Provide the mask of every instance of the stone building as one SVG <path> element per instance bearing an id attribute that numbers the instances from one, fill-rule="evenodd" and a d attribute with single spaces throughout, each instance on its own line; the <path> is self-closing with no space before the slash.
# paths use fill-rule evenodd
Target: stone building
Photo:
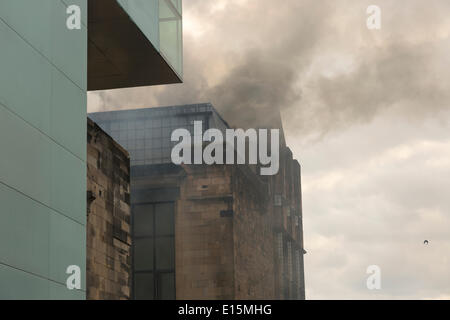
<path id="1" fill-rule="evenodd" d="M 87 269 L 86 284 L 87 290 L 86 299 L 101 299 L 114 300 L 130 298 L 131 268 L 130 199 L 130 179 L 129 154 L 99 127 L 88 118 L 87 149 L 87 249 L 86 253 L 87 259 L 86 265 Z"/>
<path id="2" fill-rule="evenodd" d="M 133 272 L 132 299 L 305 299 L 303 259 L 302 205 L 301 195 L 300 166 L 285 143 L 282 134 L 280 148 L 280 170 L 275 176 L 260 176 L 255 166 L 241 165 L 174 165 L 171 161 L 171 134 L 174 129 L 187 128 L 192 134 L 194 121 L 202 121 L 204 129 L 215 128 L 223 131 L 230 127 L 210 104 L 180 106 L 98 113 L 90 115 L 99 125 L 131 153 L 131 186 L 133 255 Z M 280 120 L 273 126 L 282 129 Z"/>

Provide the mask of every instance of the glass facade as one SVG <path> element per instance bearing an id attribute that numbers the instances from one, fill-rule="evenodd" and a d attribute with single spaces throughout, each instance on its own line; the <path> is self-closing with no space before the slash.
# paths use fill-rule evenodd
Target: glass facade
<path id="1" fill-rule="evenodd" d="M 211 104 L 199 104 L 186 106 L 142 109 L 99 113 L 95 113 L 88 115 L 97 123 L 120 144 L 130 153 L 132 166 L 160 164 L 167 164 L 171 163 L 171 151 L 174 145 L 179 142 L 171 142 L 171 134 L 175 129 L 182 128 L 189 130 L 192 136 L 194 135 L 194 121 L 203 121 L 203 130 L 210 128 L 218 128 L 224 131 L 228 126 L 215 111 Z"/>
<path id="2" fill-rule="evenodd" d="M 0 0 L 0 147 L 2 151 L 0 159 L 0 284 L 0 299 L 85 299 L 86 231 L 86 103 L 87 55 L 86 0 L 69 1 L 80 6 L 83 11 L 81 30 L 69 30 L 66 26 L 68 1 L 54 0 Z M 66 271 L 69 265 L 78 265 L 81 270 L 81 290 L 68 290 L 66 286 L 68 275 Z"/>
<path id="3" fill-rule="evenodd" d="M 183 75 L 183 59 L 182 20 L 182 0 L 117 0 L 118 2 L 140 28 L 153 45 L 160 53 L 170 65 L 181 79 Z"/>
<path id="4" fill-rule="evenodd" d="M 162 55 L 165 57 L 179 75 L 182 75 L 183 64 L 182 45 L 182 7 L 181 0 L 159 0 L 159 17 L 160 39 L 160 47 Z"/>

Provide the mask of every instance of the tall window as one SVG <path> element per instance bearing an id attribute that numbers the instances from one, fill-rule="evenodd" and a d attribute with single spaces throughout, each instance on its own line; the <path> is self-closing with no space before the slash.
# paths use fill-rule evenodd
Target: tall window
<path id="1" fill-rule="evenodd" d="M 140 300 L 172 300 L 176 298 L 175 293 L 175 266 L 174 203 L 159 203 L 155 204 L 148 204 L 136 205 L 133 207 L 134 257 L 134 298 Z"/>

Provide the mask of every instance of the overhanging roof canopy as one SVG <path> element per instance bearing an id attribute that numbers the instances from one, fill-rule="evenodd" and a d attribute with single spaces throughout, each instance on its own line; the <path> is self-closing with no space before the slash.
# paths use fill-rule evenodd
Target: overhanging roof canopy
<path id="1" fill-rule="evenodd" d="M 88 90 L 100 90 L 177 83 L 182 82 L 181 78 L 172 68 L 139 27 L 116 0 L 88 0 Z"/>

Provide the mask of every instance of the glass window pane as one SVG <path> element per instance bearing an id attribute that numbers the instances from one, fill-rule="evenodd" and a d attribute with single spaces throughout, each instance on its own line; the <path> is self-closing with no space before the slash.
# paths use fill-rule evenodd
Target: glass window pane
<path id="1" fill-rule="evenodd" d="M 169 203 L 165 204 L 159 204 L 155 206 L 155 213 L 156 215 L 155 220 L 156 226 L 155 224 L 155 229 L 156 235 L 174 235 L 174 223 L 175 225 L 174 216 L 174 207 L 173 203 Z"/>
<path id="2" fill-rule="evenodd" d="M 162 19 L 174 19 L 176 18 L 176 14 L 172 9 L 172 7 L 168 4 L 167 0 L 160 0 L 159 14 L 159 18 Z"/>
<path id="3" fill-rule="evenodd" d="M 153 235 L 153 220 L 154 214 L 153 209 L 153 205 L 139 205 L 135 206 L 133 210 L 134 234 L 137 237 L 145 236 L 149 236 Z"/>
<path id="4" fill-rule="evenodd" d="M 152 273 L 136 273 L 134 276 L 134 287 L 135 299 L 138 300 L 153 300 L 154 298 L 154 277 Z"/>
<path id="5" fill-rule="evenodd" d="M 176 299 L 175 292 L 175 274 L 173 273 L 161 273 L 159 277 L 159 282 L 158 291 L 159 299 L 164 300 L 172 300 Z"/>
<path id="6" fill-rule="evenodd" d="M 182 1 L 180 0 L 170 0 L 175 8 L 179 14 L 182 14 Z"/>
<path id="7" fill-rule="evenodd" d="M 173 4 L 178 1 L 160 0 L 159 2 L 160 34 L 160 46 L 161 52 L 176 72 L 181 75 L 183 62 L 182 51 L 182 32 L 181 9 L 181 4 L 175 3 L 175 7 Z"/>
<path id="8" fill-rule="evenodd" d="M 174 269 L 175 265 L 175 254 L 174 237 L 163 237 L 156 239 L 156 268 L 159 270 L 169 270 Z"/>
<path id="9" fill-rule="evenodd" d="M 134 254 L 134 262 L 136 271 L 140 271 L 153 270 L 153 255 L 154 257 L 153 250 L 153 239 L 135 239 Z"/>

